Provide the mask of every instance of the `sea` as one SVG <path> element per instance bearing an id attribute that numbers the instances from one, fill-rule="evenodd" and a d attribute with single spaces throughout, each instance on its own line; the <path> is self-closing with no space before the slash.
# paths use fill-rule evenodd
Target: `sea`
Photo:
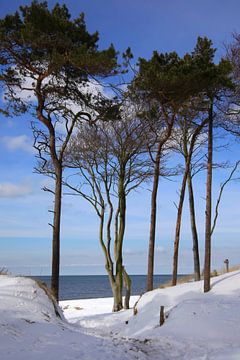
<path id="1" fill-rule="evenodd" d="M 60 281 L 59 288 L 60 286 L 59 297 L 60 300 L 65 300 L 82 299 L 95 298 L 112 297 L 111 287 L 109 283 L 108 276 L 102 275 L 67 275 L 65 276 L 60 276 Z M 132 283 L 132 295 L 140 295 L 146 291 L 146 283 L 147 279 L 146 275 L 130 275 Z M 154 288 L 157 288 L 161 285 L 165 284 L 171 280 L 171 275 L 154 275 Z M 42 281 L 49 287 L 51 283 L 51 276 L 35 276 L 33 277 Z"/>

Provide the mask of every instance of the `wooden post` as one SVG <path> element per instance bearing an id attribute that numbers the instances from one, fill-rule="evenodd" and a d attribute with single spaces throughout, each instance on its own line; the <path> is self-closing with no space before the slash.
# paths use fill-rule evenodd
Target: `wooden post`
<path id="1" fill-rule="evenodd" d="M 165 321 L 164 314 L 164 306 L 161 306 L 160 309 L 160 326 L 162 326 L 163 325 Z"/>
<path id="2" fill-rule="evenodd" d="M 224 263 L 226 267 L 226 272 L 229 272 L 229 259 L 225 259 L 224 262 Z"/>

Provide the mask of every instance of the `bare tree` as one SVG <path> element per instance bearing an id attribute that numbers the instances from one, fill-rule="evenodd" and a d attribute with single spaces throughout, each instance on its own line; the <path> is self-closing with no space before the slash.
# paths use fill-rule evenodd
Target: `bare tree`
<path id="1" fill-rule="evenodd" d="M 220 186 L 219 194 L 217 199 L 215 209 L 215 213 L 214 217 L 211 231 L 211 235 L 212 235 L 214 231 L 217 224 L 217 221 L 219 213 L 219 208 L 223 193 L 225 188 L 230 181 L 235 180 L 233 177 L 233 176 L 238 169 L 240 162 L 240 160 L 238 160 L 233 167 L 229 175 Z"/>
<path id="2" fill-rule="evenodd" d="M 77 175 L 81 181 L 78 186 L 74 185 L 73 176 L 67 178 L 64 184 L 88 201 L 94 208 L 99 218 L 99 238 L 105 261 L 105 266 L 109 279 L 114 299 L 113 311 L 118 311 L 123 308 L 122 297 L 123 281 L 127 289 L 125 307 L 129 307 L 129 302 L 131 282 L 129 277 L 123 264 L 123 257 L 122 253 L 126 222 L 126 217 L 127 197 L 130 192 L 135 189 L 143 182 L 147 179 L 150 173 L 150 166 L 147 160 L 146 151 L 146 139 L 147 129 L 139 119 L 122 116 L 121 120 L 114 120 L 106 122 L 98 122 L 93 126 L 84 126 L 80 128 L 78 133 L 71 142 L 67 159 L 69 167 L 79 168 Z"/>
<path id="3" fill-rule="evenodd" d="M 61 206 L 62 184 L 63 156 L 76 122 L 83 114 L 85 105 L 90 102 L 91 95 L 86 96 L 80 85 L 85 86 L 91 78 L 105 76 L 113 73 L 117 67 L 116 54 L 113 46 L 104 51 L 97 51 L 98 33 L 91 34 L 87 32 L 83 14 L 73 21 L 67 7 L 57 4 L 49 11 L 47 2 L 40 3 L 33 1 L 30 6 L 20 6 L 20 11 L 6 17 L 0 21 L 0 48 L 1 78 L 3 85 L 7 104 L 12 108 L 16 114 L 28 111 L 37 119 L 40 127 L 36 140 L 40 140 L 39 144 L 35 141 L 35 145 L 39 150 L 40 158 L 45 152 L 50 156 L 55 180 L 54 199 L 52 249 L 52 281 L 51 286 L 53 294 L 58 301 L 59 279 L 60 239 Z M 60 138 L 56 127 L 61 121 L 65 130 L 65 137 L 61 131 Z M 70 110 L 74 106 L 79 108 L 74 114 Z"/>

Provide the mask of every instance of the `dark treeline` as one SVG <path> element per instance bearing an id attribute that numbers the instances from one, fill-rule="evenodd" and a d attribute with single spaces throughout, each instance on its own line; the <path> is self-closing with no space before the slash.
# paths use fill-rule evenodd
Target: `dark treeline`
<path id="1" fill-rule="evenodd" d="M 240 36 L 235 34 L 232 43 L 226 49 L 226 55 L 217 64 L 214 60 L 215 50 L 210 39 L 198 37 L 194 50 L 181 57 L 175 52 L 163 53 L 155 51 L 149 60 L 140 57 L 133 67 L 133 56 L 129 48 L 121 57 L 112 44 L 105 50 L 98 50 L 99 33 L 90 34 L 87 30 L 83 14 L 72 20 L 66 5 L 57 5 L 49 10 L 47 2 L 39 3 L 35 1 L 29 6 L 20 7 L 19 11 L 0 20 L 0 78 L 6 106 L 0 111 L 7 116 L 30 113 L 33 119 L 32 124 L 34 143 L 38 159 L 36 171 L 54 179 L 54 189 L 44 188 L 54 196 L 52 232 L 52 275 L 51 290 L 58 301 L 59 290 L 61 204 L 64 188 L 69 194 L 82 196 L 92 206 L 99 220 L 99 241 L 104 255 L 106 271 L 108 275 L 114 299 L 113 312 L 128 308 L 131 291 L 131 280 L 124 264 L 123 253 L 128 195 L 146 181 L 151 188 L 151 207 L 149 217 L 149 242 L 147 282 L 146 287 L 148 291 L 153 289 L 154 260 L 157 213 L 157 197 L 160 178 L 177 175 L 182 177 L 178 201 L 172 265 L 172 286 L 177 284 L 179 248 L 183 207 L 187 190 L 189 199 L 189 215 L 192 233 L 194 274 L 195 281 L 201 278 L 201 269 L 195 209 L 195 199 L 193 179 L 201 170 L 206 172 L 205 244 L 204 263 L 204 292 L 210 291 L 211 261 L 211 239 L 217 218 L 217 212 L 213 223 L 212 196 L 212 169 L 217 166 L 213 161 L 216 130 L 221 129 L 239 138 L 239 115 L 240 89 L 239 85 L 240 63 Z M 170 166 L 169 158 L 177 153 L 182 157 L 182 165 Z M 123 305 L 123 288 L 127 291 Z M 129 80 L 123 84 L 124 76 Z M 23 91 L 30 96 L 22 96 Z"/>

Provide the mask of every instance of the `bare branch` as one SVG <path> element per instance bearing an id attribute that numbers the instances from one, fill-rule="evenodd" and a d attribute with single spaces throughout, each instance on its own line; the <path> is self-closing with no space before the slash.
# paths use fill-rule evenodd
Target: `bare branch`
<path id="1" fill-rule="evenodd" d="M 235 164 L 228 178 L 221 184 L 219 193 L 216 204 L 215 210 L 215 214 L 213 224 L 211 231 L 211 235 L 212 235 L 216 226 L 217 220 L 219 213 L 219 207 L 223 192 L 226 185 L 232 180 L 233 180 L 232 178 L 238 167 L 240 163 L 240 160 L 238 160 Z"/>

